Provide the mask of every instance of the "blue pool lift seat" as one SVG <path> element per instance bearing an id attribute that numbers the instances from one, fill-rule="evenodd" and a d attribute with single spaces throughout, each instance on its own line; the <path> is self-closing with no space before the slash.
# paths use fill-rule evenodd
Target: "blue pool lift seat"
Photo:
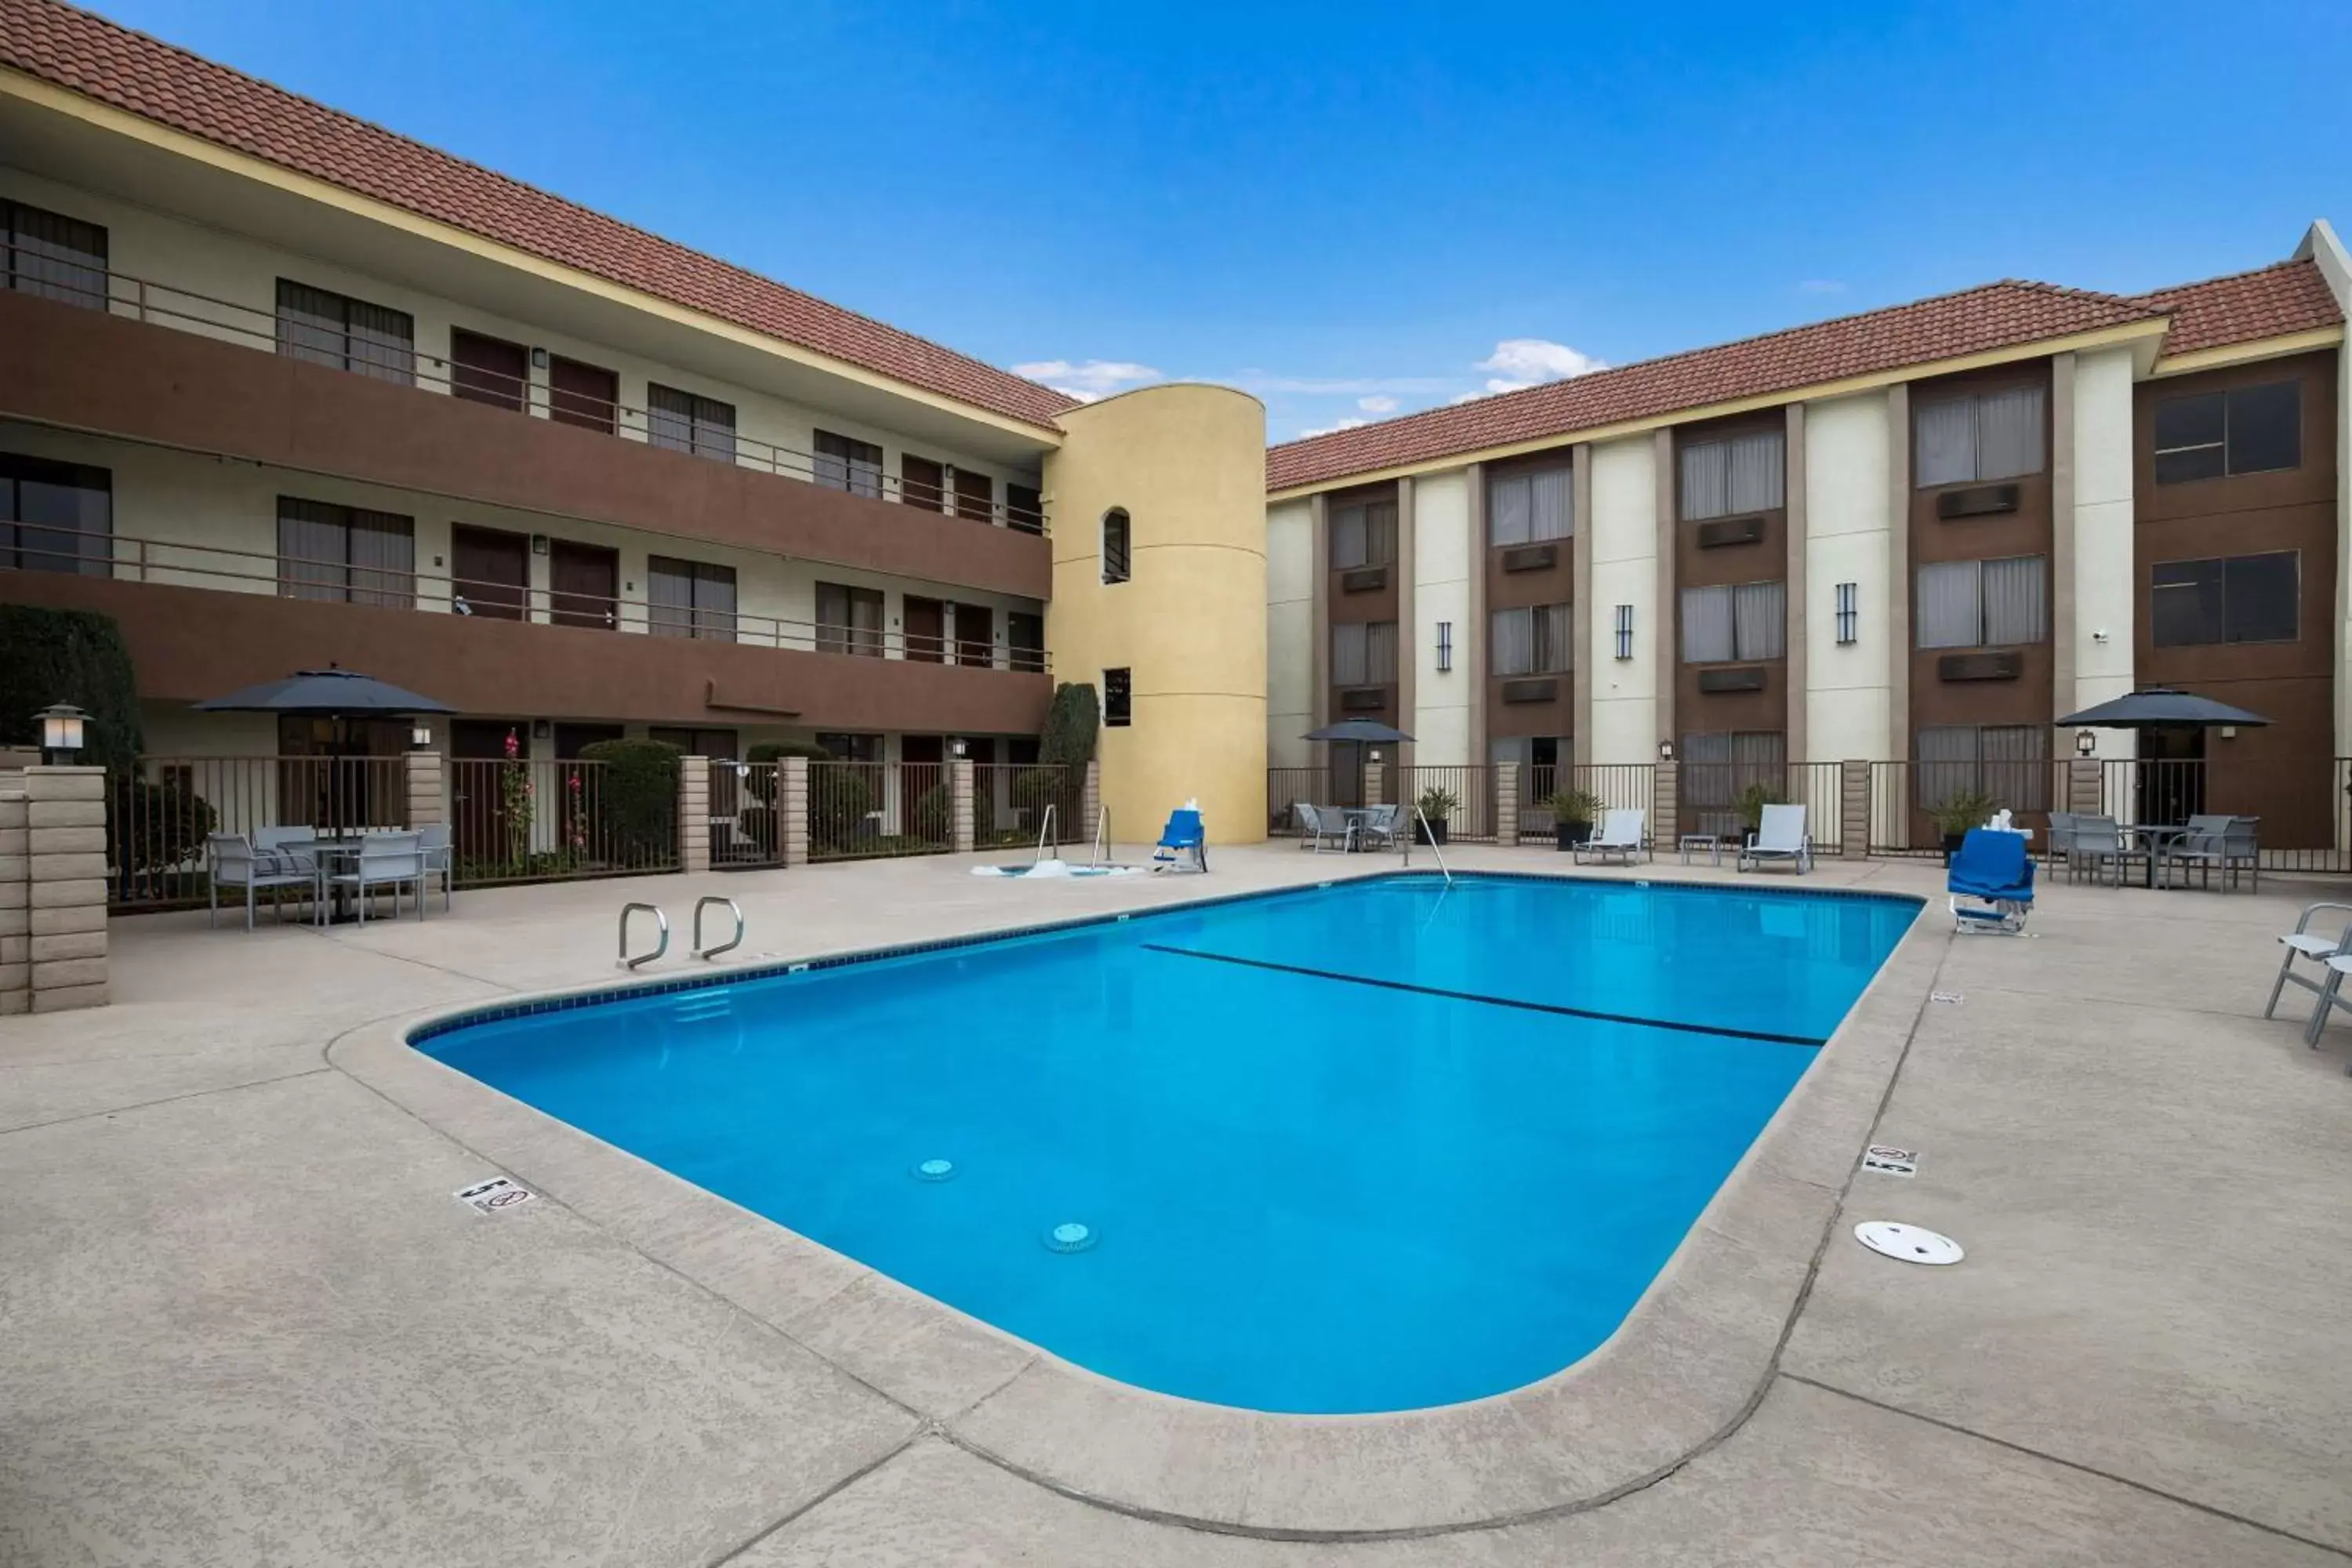
<path id="1" fill-rule="evenodd" d="M 1948 890 L 1957 930 L 2016 933 L 2022 931 L 2033 902 L 2033 870 L 2023 834 L 1979 828 L 1969 830 L 1948 866 Z"/>
<path id="2" fill-rule="evenodd" d="M 1181 808 L 1173 811 L 1160 838 L 1153 858 L 1154 870 L 1176 869 L 1205 872 L 1205 833 L 1201 815 L 1197 809 Z"/>

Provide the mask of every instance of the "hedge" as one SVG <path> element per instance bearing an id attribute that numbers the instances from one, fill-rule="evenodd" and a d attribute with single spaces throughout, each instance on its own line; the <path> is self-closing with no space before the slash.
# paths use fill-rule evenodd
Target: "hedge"
<path id="1" fill-rule="evenodd" d="M 62 701 L 80 707 L 91 717 L 85 727 L 85 746 L 78 761 L 123 773 L 134 767 L 143 745 L 134 671 L 121 629 L 114 618 L 98 612 L 0 605 L 0 744 L 40 745 L 39 710 Z"/>
<path id="2" fill-rule="evenodd" d="M 581 760 L 603 763 L 596 785 L 596 810 L 608 838 L 608 853 L 612 858 L 636 861 L 675 858 L 680 751 L 675 744 L 646 739 L 619 739 L 593 742 L 581 748 Z"/>

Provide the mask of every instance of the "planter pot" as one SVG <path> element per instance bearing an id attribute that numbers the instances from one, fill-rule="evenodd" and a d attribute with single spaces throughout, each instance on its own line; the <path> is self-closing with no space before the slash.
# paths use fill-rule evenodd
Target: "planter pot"
<path id="1" fill-rule="evenodd" d="M 1449 820 L 1445 818 L 1430 818 L 1425 822 L 1416 821 L 1414 825 L 1414 840 L 1417 844 L 1443 846 L 1448 843 Z"/>
<path id="2" fill-rule="evenodd" d="M 1965 833 L 1960 834 L 1944 834 L 1941 837 L 1941 846 L 1944 863 L 1948 866 L 1954 853 L 1960 848 L 1965 839 Z"/>
<path id="3" fill-rule="evenodd" d="M 1586 842 L 1591 834 L 1592 824 L 1587 822 L 1556 823 L 1556 848 L 1564 853 Z"/>

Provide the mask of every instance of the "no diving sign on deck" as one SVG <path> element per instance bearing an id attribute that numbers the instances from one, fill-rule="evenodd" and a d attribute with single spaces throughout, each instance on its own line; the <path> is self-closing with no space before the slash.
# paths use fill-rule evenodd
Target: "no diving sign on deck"
<path id="1" fill-rule="evenodd" d="M 518 1206 L 531 1200 L 535 1194 L 503 1176 L 488 1179 L 458 1191 L 454 1194 L 457 1199 L 482 1214 L 492 1215 Z"/>

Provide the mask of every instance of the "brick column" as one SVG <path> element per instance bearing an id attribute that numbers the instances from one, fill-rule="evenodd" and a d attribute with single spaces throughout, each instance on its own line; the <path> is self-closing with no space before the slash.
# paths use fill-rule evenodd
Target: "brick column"
<path id="1" fill-rule="evenodd" d="M 1375 806 L 1386 804 L 1383 799 L 1383 763 L 1367 761 L 1363 765 L 1363 804 L 1367 806 Z"/>
<path id="2" fill-rule="evenodd" d="M 1654 804 L 1650 829 L 1654 845 L 1672 847 L 1680 836 L 1678 819 L 1679 799 L 1678 762 L 1662 761 L 1655 767 L 1654 784 Z"/>
<path id="3" fill-rule="evenodd" d="M 1859 860 L 1868 856 L 1871 823 L 1870 763 L 1865 760 L 1847 760 L 1841 763 L 1840 794 L 1840 852 L 1843 858 Z"/>
<path id="4" fill-rule="evenodd" d="M 30 926 L 31 1010 L 37 1013 L 101 1005 L 108 1001 L 106 829 L 106 772 L 100 767 L 37 767 L 26 771 Z"/>
<path id="5" fill-rule="evenodd" d="M 679 760 L 678 819 L 677 831 L 680 871 L 690 873 L 707 872 L 709 868 L 709 758 L 686 755 Z"/>
<path id="6" fill-rule="evenodd" d="M 1497 844 L 1506 847 L 1516 846 L 1519 841 L 1519 772 L 1515 761 L 1495 764 L 1494 782 L 1495 837 Z"/>
<path id="7" fill-rule="evenodd" d="M 407 825 L 411 829 L 446 823 L 449 819 L 446 805 L 445 763 L 441 752 L 432 750 L 415 750 L 404 754 L 408 817 Z"/>
<path id="8" fill-rule="evenodd" d="M 809 819 L 809 759 L 796 756 L 782 759 L 778 769 L 775 806 L 778 816 L 780 861 L 787 867 L 806 864 L 810 857 Z"/>
<path id="9" fill-rule="evenodd" d="M 2084 815 L 2116 815 L 2105 813 L 2102 771 L 2102 764 L 2096 758 L 2069 760 L 2066 788 L 2067 812 Z"/>
<path id="10" fill-rule="evenodd" d="M 28 815 L 22 772 L 0 773 L 0 1016 L 26 1013 L 31 1009 Z"/>
<path id="11" fill-rule="evenodd" d="M 950 764 L 950 850 L 957 854 L 971 854 L 975 844 L 975 774 L 973 763 L 968 759 L 953 759 Z"/>
<path id="12" fill-rule="evenodd" d="M 1100 763 L 1097 760 L 1088 762 L 1085 769 L 1081 789 L 1078 840 L 1091 846 L 1099 829 L 1098 826 L 1101 810 Z"/>

